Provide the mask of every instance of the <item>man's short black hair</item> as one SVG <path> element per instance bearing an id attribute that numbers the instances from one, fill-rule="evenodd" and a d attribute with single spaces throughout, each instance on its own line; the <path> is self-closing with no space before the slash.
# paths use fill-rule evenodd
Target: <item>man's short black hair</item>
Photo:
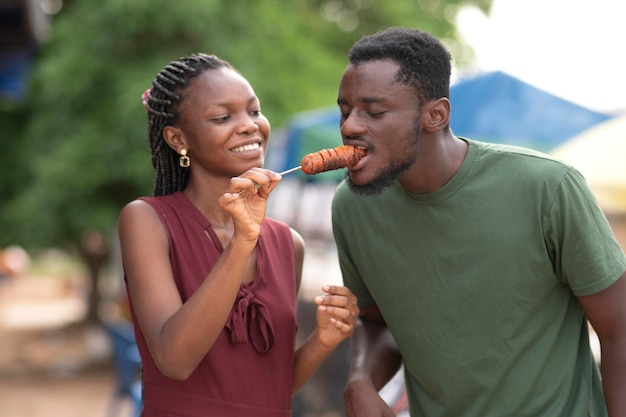
<path id="1" fill-rule="evenodd" d="M 355 43 L 349 52 L 348 59 L 351 64 L 357 66 L 364 62 L 379 60 L 392 60 L 400 66 L 396 79 L 400 82 L 412 86 L 416 89 L 419 99 L 428 101 L 444 97 L 449 98 L 451 67 L 451 55 L 439 40 L 428 33 L 417 29 L 401 28 L 393 27 L 364 37 Z"/>

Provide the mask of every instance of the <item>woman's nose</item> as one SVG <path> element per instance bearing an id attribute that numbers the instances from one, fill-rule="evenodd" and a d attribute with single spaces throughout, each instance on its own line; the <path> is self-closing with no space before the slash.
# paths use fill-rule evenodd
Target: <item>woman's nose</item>
<path id="1" fill-rule="evenodd" d="M 239 128 L 239 133 L 241 134 L 245 134 L 254 132 L 258 130 L 259 128 L 258 124 L 256 122 L 253 118 L 249 116 L 245 116 L 241 123 L 241 124 Z"/>

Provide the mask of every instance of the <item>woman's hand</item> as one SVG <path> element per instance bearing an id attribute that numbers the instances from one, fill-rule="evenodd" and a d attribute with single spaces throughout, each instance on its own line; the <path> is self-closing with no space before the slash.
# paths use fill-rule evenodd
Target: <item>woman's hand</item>
<path id="1" fill-rule="evenodd" d="M 231 178 L 227 191 L 219 198 L 218 203 L 220 207 L 229 212 L 233 218 L 234 226 L 234 237 L 241 237 L 247 240 L 255 242 L 258 238 L 262 222 L 265 217 L 267 206 L 267 200 L 271 192 L 282 178 L 279 174 L 269 170 L 260 168 L 252 168 L 240 176 Z"/>
<path id="2" fill-rule="evenodd" d="M 315 302 L 318 306 L 316 315 L 319 338 L 322 345 L 333 348 L 352 334 L 357 319 L 359 315 L 359 310 L 356 297 L 347 287 L 341 286 L 330 286 L 326 285 L 322 289 L 326 294 L 315 297 Z"/>
<path id="3" fill-rule="evenodd" d="M 356 302 L 356 298 L 348 288 L 340 286 L 330 286 L 326 285 L 322 289 L 325 294 L 314 298 L 317 305 L 317 311 L 316 315 L 317 325 L 314 331 L 296 351 L 294 361 L 294 377 L 292 387 L 292 393 L 296 393 L 313 374 L 325 359 L 340 343 L 351 335 L 355 326 L 359 312 Z"/>

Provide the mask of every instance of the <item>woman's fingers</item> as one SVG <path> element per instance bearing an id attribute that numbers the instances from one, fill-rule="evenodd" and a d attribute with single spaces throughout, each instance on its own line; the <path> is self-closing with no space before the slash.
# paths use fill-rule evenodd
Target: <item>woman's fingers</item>
<path id="1" fill-rule="evenodd" d="M 239 194 L 245 191 L 252 194 L 258 194 L 265 199 L 282 178 L 279 174 L 269 170 L 260 168 L 254 168 L 247 171 L 240 176 L 231 178 L 227 192 L 233 194 Z"/>
<path id="2" fill-rule="evenodd" d="M 327 293 L 316 297 L 315 301 L 319 309 L 342 321 L 349 326 L 353 325 L 358 317 L 359 311 L 357 304 L 357 300 L 353 293 L 348 288 L 340 286 L 324 286 L 323 291 Z"/>

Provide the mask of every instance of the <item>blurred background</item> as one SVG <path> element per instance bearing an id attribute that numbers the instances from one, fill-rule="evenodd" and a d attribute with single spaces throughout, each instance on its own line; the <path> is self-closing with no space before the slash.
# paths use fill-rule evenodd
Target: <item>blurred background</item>
<path id="1" fill-rule="evenodd" d="M 158 71 L 171 60 L 195 52 L 214 53 L 234 64 L 252 84 L 274 129 L 266 166 L 279 171 L 297 165 L 305 153 L 340 144 L 336 91 L 350 45 L 361 36 L 389 26 L 419 27 L 442 39 L 453 55 L 452 127 L 455 134 L 481 140 L 522 145 L 550 153 L 577 166 L 589 181 L 622 246 L 626 245 L 626 85 L 619 60 L 626 29 L 618 20 L 626 7 L 620 0 L 361 0 L 228 0 L 0 0 L 0 369 L 0 414 L 4 417 L 126 417 L 135 415 L 139 398 L 136 372 L 138 365 L 132 334 L 128 334 L 128 316 L 115 232 L 120 207 L 140 195 L 151 195 L 153 175 L 147 141 L 147 117 L 139 99 Z M 332 172 L 308 178 L 297 172 L 286 177 L 270 199 L 269 215 L 288 222 L 303 234 L 308 244 L 303 288 L 298 313 L 303 335 L 313 326 L 312 300 L 323 282 L 341 282 L 330 227 L 330 199 L 342 173 Z M 344 416 L 341 394 L 345 380 L 349 344 L 345 341 L 294 400 L 294 417 Z M 385 389 L 385 398 L 404 414 L 400 384 L 396 380 Z"/>

